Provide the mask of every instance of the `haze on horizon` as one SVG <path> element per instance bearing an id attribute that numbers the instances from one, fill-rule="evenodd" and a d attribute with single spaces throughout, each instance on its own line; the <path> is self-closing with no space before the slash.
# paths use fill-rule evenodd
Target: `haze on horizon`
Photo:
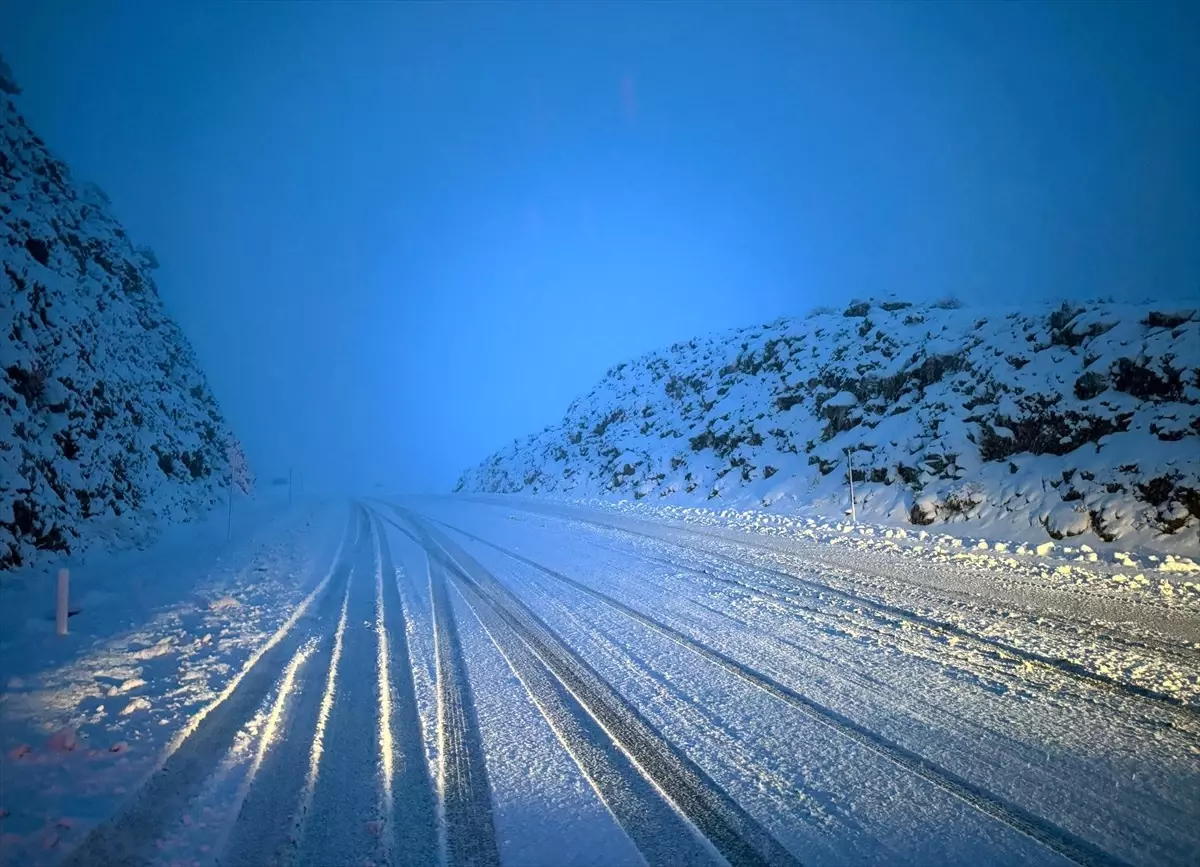
<path id="1" fill-rule="evenodd" d="M 228 418 L 264 477 L 296 467 L 315 488 L 362 488 L 378 481 L 415 490 L 448 490 L 460 472 L 510 440 L 558 420 L 569 403 L 617 362 L 694 335 L 770 320 L 861 295 L 895 293 L 913 300 L 955 294 L 968 303 L 1053 301 L 1063 298 L 1196 299 L 1200 280 L 1200 11 L 1188 3 L 933 4 L 797 3 L 190 4 L 6 2 L 0 3 L 0 49 L 24 90 L 18 106 L 57 154 L 107 191 L 135 241 L 157 250 L 159 292 L 190 338 Z"/>

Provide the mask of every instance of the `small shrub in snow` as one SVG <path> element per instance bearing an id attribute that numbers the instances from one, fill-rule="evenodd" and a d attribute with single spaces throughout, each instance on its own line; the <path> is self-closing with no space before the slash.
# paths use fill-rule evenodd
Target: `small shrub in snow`
<path id="1" fill-rule="evenodd" d="M 45 392 L 48 374 L 45 364 L 39 359 L 35 358 L 29 365 L 27 369 L 16 365 L 9 367 L 6 372 L 13 390 L 25 400 L 27 406 L 33 407 L 39 405 Z"/>
<path id="2" fill-rule="evenodd" d="M 19 95 L 22 91 L 20 87 L 13 76 L 11 69 L 2 57 L 0 57 L 0 91 L 12 95 Z"/>
<path id="3" fill-rule="evenodd" d="M 247 462 L 241 442 L 231 435 L 227 442 L 227 455 L 232 483 L 245 494 L 249 495 L 253 489 L 255 480 Z"/>
<path id="4" fill-rule="evenodd" d="M 1109 386 L 1109 381 L 1106 374 L 1096 371 L 1088 371 L 1079 377 L 1074 384 L 1074 393 L 1080 400 L 1090 400 L 1107 390 Z"/>
<path id="5" fill-rule="evenodd" d="M 44 240 L 39 238 L 27 238 L 24 243 L 24 247 L 33 259 L 43 266 L 49 266 L 50 244 Z"/>
<path id="6" fill-rule="evenodd" d="M 1141 323 L 1149 328 L 1175 328 L 1195 317 L 1197 311 L 1190 309 L 1170 311 L 1151 310 Z"/>
<path id="7" fill-rule="evenodd" d="M 948 310 L 963 308 L 963 302 L 954 296 L 948 296 L 935 300 L 932 304 L 933 308 Z"/>
<path id="8" fill-rule="evenodd" d="M 156 254 L 153 248 L 149 246 L 138 247 L 138 252 L 149 269 L 154 270 L 159 268 L 160 264 Z"/>
<path id="9" fill-rule="evenodd" d="M 1048 327 L 1052 333 L 1057 332 L 1065 328 L 1071 320 L 1083 312 L 1084 308 L 1073 304 L 1068 301 L 1064 300 L 1059 307 L 1052 312 L 1048 318 Z"/>
<path id="10" fill-rule="evenodd" d="M 910 521 L 917 525 L 931 525 L 938 519 L 938 505 L 935 497 L 929 495 L 918 498 L 910 509 Z"/>

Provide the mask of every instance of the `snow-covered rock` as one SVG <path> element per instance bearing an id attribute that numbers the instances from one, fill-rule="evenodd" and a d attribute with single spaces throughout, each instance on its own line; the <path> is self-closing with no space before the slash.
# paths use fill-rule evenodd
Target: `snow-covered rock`
<path id="1" fill-rule="evenodd" d="M 227 476 L 226 425 L 184 334 L 166 314 L 150 274 L 154 255 L 135 247 L 110 212 L 106 197 L 96 187 L 77 183 L 64 163 L 55 159 L 18 113 L 12 94 L 20 92 L 6 66 L 0 63 L 0 333 L 0 570 L 32 562 L 40 552 L 70 552 L 114 526 L 194 517 L 215 502 Z"/>
<path id="2" fill-rule="evenodd" d="M 462 476 L 457 490 L 662 499 L 792 511 L 817 507 L 834 516 L 848 509 L 847 461 L 852 461 L 859 516 L 921 524 L 966 521 L 1058 537 L 1158 539 L 1186 547 L 1200 546 L 1200 313 L 1168 306 L 1086 302 L 1015 309 L 973 309 L 943 302 L 918 304 L 886 299 L 855 302 L 841 312 L 824 311 L 682 343 L 613 368 L 590 392 L 573 403 L 560 424 L 508 446 Z"/>
<path id="3" fill-rule="evenodd" d="M 1080 535 L 1088 531 L 1090 524 L 1090 518 L 1088 512 L 1081 508 L 1076 508 L 1072 503 L 1059 503 L 1050 511 L 1045 520 L 1047 532 L 1054 538 L 1059 539 L 1066 537 Z"/>

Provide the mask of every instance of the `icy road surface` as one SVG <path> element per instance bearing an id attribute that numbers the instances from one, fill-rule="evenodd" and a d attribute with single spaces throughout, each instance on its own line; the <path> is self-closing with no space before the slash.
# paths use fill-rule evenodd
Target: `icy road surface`
<path id="1" fill-rule="evenodd" d="M 354 503 L 322 571 L 209 702 L 161 723 L 171 736 L 110 815 L 75 818 L 42 848 L 8 847 L 11 863 L 265 865 L 986 864 L 1193 865 L 1200 862 L 1200 621 L 1194 604 L 1115 596 L 993 570 L 989 574 L 876 549 L 864 552 L 704 527 L 673 526 L 607 511 L 548 504 L 455 499 Z"/>

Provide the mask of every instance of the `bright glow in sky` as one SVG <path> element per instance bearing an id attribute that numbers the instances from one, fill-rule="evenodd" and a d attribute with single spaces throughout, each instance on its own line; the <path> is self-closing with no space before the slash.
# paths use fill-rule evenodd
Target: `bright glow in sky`
<path id="1" fill-rule="evenodd" d="M 800 3 L 287 3 L 58 3 L 0 2 L 0 47 L 24 91 L 18 106 L 55 151 L 107 191 L 134 239 L 158 250 L 160 294 L 188 334 L 260 476 L 297 468 L 315 486 L 447 488 L 462 470 L 513 438 L 553 422 L 614 363 L 696 334 L 773 319 L 858 295 L 894 292 L 914 299 L 955 293 L 969 303 L 1086 297 L 1196 297 L 1200 280 L 1200 4 Z"/>

